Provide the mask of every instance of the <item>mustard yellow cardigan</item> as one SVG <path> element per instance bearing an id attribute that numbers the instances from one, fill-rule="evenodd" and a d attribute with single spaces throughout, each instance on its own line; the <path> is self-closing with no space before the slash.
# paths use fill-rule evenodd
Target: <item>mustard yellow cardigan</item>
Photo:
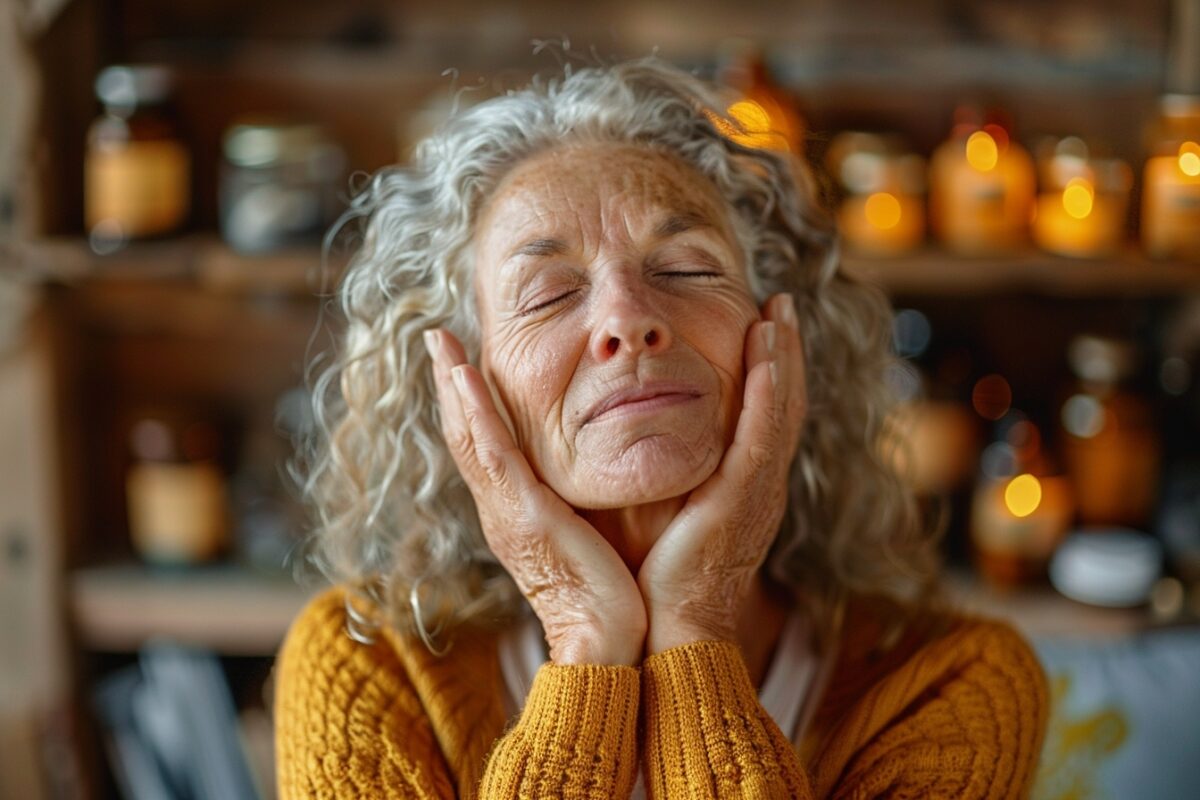
<path id="1" fill-rule="evenodd" d="M 628 798 L 641 760 L 650 798 L 1004 798 L 1025 796 L 1033 776 L 1045 726 L 1047 694 L 1045 676 L 1025 640 L 1003 623 L 949 616 L 936 626 L 911 626 L 890 647 L 881 646 L 880 601 L 858 598 L 848 605 L 836 665 L 799 753 L 761 705 L 737 645 L 718 642 L 691 643 L 649 657 L 641 667 L 545 664 L 537 673 L 521 715 L 505 720 L 495 634 L 460 635 L 448 655 L 437 659 L 420 643 L 384 629 L 374 645 L 360 644 L 346 635 L 343 590 L 334 587 L 315 597 L 292 625 L 277 659 L 275 699 L 277 781 L 280 798 Z"/>

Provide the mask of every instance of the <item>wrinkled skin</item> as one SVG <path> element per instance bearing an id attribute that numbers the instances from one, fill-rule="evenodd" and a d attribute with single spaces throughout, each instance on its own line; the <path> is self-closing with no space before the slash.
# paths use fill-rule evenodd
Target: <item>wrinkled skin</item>
<path id="1" fill-rule="evenodd" d="M 785 509 L 787 474 L 805 412 L 804 364 L 792 299 L 780 294 L 757 309 L 725 204 L 707 179 L 673 158 L 630 145 L 580 145 L 544 152 L 518 165 L 497 188 L 481 215 L 474 242 L 475 284 L 482 335 L 480 368 L 468 365 L 461 344 L 446 330 L 428 332 L 446 441 L 476 501 L 487 541 L 539 615 L 556 663 L 638 664 L 644 655 L 699 639 L 737 640 L 739 619 L 763 602 L 756 577 Z"/>

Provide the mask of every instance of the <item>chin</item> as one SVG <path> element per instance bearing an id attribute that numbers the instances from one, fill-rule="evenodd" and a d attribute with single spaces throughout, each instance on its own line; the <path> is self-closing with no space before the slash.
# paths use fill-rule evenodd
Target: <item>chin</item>
<path id="1" fill-rule="evenodd" d="M 686 445 L 670 436 L 644 438 L 619 453 L 606 457 L 588 459 L 585 464 L 577 464 L 570 479 L 561 486 L 551 486 L 571 505 L 578 509 L 601 510 L 621 508 L 671 499 L 689 493 L 712 475 L 719 463 L 723 450 L 716 441 L 706 446 Z"/>

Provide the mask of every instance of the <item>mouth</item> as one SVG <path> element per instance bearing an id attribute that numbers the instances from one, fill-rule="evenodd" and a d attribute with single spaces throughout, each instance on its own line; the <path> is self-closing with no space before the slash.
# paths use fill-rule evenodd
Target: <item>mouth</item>
<path id="1" fill-rule="evenodd" d="M 676 382 L 661 382 L 632 387 L 612 393 L 590 409 L 584 421 L 584 425 L 596 422 L 645 413 L 655 412 L 669 407 L 690 402 L 704 394 L 694 385 Z"/>

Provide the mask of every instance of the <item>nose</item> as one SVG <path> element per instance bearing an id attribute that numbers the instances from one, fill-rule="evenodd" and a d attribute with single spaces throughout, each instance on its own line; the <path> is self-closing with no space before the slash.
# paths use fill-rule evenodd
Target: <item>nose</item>
<path id="1" fill-rule="evenodd" d="M 665 350 L 670 346 L 670 329 L 663 315 L 648 299 L 650 288 L 636 281 L 618 280 L 601 292 L 600 304 L 596 311 L 597 322 L 592 331 L 590 345 L 593 357 L 600 363 L 622 356 L 635 356 L 644 352 L 653 353 Z"/>

